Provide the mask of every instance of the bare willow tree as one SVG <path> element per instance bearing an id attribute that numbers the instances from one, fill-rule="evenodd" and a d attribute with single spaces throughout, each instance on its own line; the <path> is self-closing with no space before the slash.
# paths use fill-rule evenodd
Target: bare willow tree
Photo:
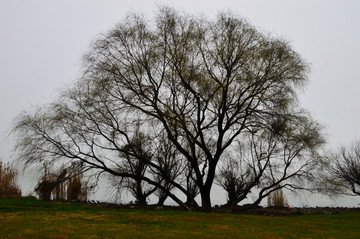
<path id="1" fill-rule="evenodd" d="M 179 13 L 172 8 L 160 8 L 154 22 L 135 14 L 129 15 L 124 21 L 102 36 L 92 44 L 91 49 L 84 58 L 84 73 L 80 82 L 66 94 L 62 95 L 60 102 L 44 108 L 33 114 L 24 114 L 19 117 L 14 130 L 19 134 L 18 150 L 28 163 L 44 160 L 60 160 L 81 161 L 89 168 L 94 168 L 117 176 L 145 182 L 163 191 L 180 205 L 187 207 L 169 188 L 176 188 L 177 192 L 185 195 L 195 206 L 194 194 L 188 191 L 183 179 L 188 178 L 195 183 L 201 198 L 201 207 L 205 210 L 210 210 L 211 206 L 210 194 L 215 178 L 218 166 L 224 159 L 223 154 L 234 150 L 234 142 L 244 139 L 243 135 L 253 130 L 267 128 L 275 117 L 281 121 L 291 116 L 290 110 L 297 104 L 296 91 L 307 83 L 308 64 L 285 41 L 261 33 L 243 19 L 228 13 L 222 13 L 212 20 L 202 19 Z M 152 150 L 156 149 L 158 132 L 165 132 L 167 137 L 179 154 L 183 165 L 190 165 L 188 177 L 180 177 L 173 179 L 164 172 L 164 168 L 156 160 L 138 159 L 146 163 L 149 172 L 155 171 L 173 186 L 168 187 L 157 180 L 153 173 L 146 173 L 141 176 L 120 169 L 124 159 L 120 153 L 125 153 L 124 146 L 130 143 L 136 131 L 136 122 L 141 122 L 141 132 L 152 140 Z"/>
<path id="2" fill-rule="evenodd" d="M 155 159 L 161 170 L 156 170 L 152 172 L 157 182 L 162 185 L 166 190 L 158 189 L 155 193 L 159 199 L 157 205 L 162 206 L 168 197 L 167 192 L 169 192 L 176 188 L 173 182 L 177 180 L 177 178 L 182 177 L 183 172 L 186 167 L 184 167 L 182 158 L 179 154 L 177 150 L 174 146 L 171 141 L 169 141 L 165 133 L 163 132 L 158 135 L 159 141 L 155 153 L 156 151 Z"/>
<path id="3" fill-rule="evenodd" d="M 148 196 L 154 193 L 159 199 L 158 204 L 159 206 L 163 205 L 168 196 L 168 192 L 172 191 L 175 188 L 174 181 L 182 182 L 177 178 L 181 177 L 184 167 L 176 149 L 166 137 L 166 135 L 162 132 L 156 135 L 156 139 L 152 138 L 152 139 L 140 132 L 138 127 L 135 132 L 136 133 L 129 143 L 122 148 L 122 152 L 120 152 L 121 158 L 125 159 L 120 168 L 115 169 L 118 171 L 127 172 L 139 176 L 131 178 L 126 176 L 120 178 L 116 175 L 111 176 L 110 180 L 115 189 L 115 197 L 119 197 L 124 191 L 125 188 L 132 194 L 138 204 L 146 205 Z M 142 179 L 146 177 L 150 179 L 155 183 L 152 183 Z M 137 127 L 139 126 L 139 122 L 137 122 Z"/>
<path id="4" fill-rule="evenodd" d="M 273 123 L 270 128 L 266 130 L 254 131 L 248 134 L 247 144 L 240 144 L 238 151 L 241 153 L 232 157 L 228 156 L 228 160 L 219 171 L 217 180 L 219 185 L 223 187 L 228 194 L 228 201 L 226 206 L 233 207 L 246 198 L 252 191 L 256 191 L 252 205 L 258 205 L 262 200 L 273 192 L 283 188 L 290 190 L 310 189 L 311 181 L 316 179 L 320 155 L 316 151 L 324 142 L 321 132 L 321 127 L 315 122 L 308 117 L 301 116 L 300 113 L 284 121 Z"/>
<path id="5" fill-rule="evenodd" d="M 122 157 L 125 159 L 119 170 L 124 172 L 128 172 L 136 177 L 132 178 L 126 177 L 122 180 L 123 186 L 128 189 L 135 199 L 137 204 L 142 205 L 146 205 L 148 197 L 157 190 L 157 186 L 148 187 L 145 185 L 146 183 L 142 178 L 146 176 L 148 166 L 148 162 L 152 161 L 152 156 L 151 152 L 146 146 L 150 140 L 146 136 L 141 133 L 137 129 L 134 136 L 127 145 L 122 148 Z"/>
<path id="6" fill-rule="evenodd" d="M 329 169 L 324 176 L 326 179 L 324 183 L 325 185 L 323 189 L 328 190 L 332 193 L 339 194 L 349 194 L 353 195 L 360 196 L 360 141 L 355 141 L 349 147 L 341 146 L 338 151 L 330 156 L 331 160 L 328 161 L 329 163 L 327 168 Z"/>
<path id="7" fill-rule="evenodd" d="M 188 193 L 187 195 L 187 199 L 185 203 L 187 205 L 193 207 L 198 207 L 198 205 L 194 199 L 198 196 L 199 192 L 199 189 L 196 183 L 195 174 L 194 175 L 194 170 L 191 166 L 189 162 L 186 165 L 185 171 L 184 172 L 186 189 Z"/>
<path id="8" fill-rule="evenodd" d="M 243 158 L 241 160 L 237 160 L 232 158 L 228 158 L 222 165 L 219 171 L 216 179 L 216 183 L 220 186 L 226 191 L 227 195 L 227 201 L 226 206 L 231 206 L 235 205 L 243 199 L 245 199 L 250 190 L 246 190 L 249 184 L 255 179 L 252 178 L 251 172 L 249 167 L 246 167 L 246 169 L 242 166 L 242 162 Z M 254 186 L 257 184 L 253 182 Z"/>

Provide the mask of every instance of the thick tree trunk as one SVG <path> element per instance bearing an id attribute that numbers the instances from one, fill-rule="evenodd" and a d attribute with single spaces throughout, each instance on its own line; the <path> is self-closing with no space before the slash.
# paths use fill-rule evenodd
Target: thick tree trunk
<path id="1" fill-rule="evenodd" d="M 135 202 L 139 205 L 147 205 L 146 197 L 142 194 L 143 195 L 138 195 L 137 200 L 137 202 Z"/>
<path id="2" fill-rule="evenodd" d="M 157 204 L 159 206 L 163 206 L 165 201 L 166 200 L 168 196 L 166 195 L 162 196 L 161 197 L 160 195 L 159 200 Z"/>
<path id="3" fill-rule="evenodd" d="M 213 159 L 211 160 L 209 160 L 209 167 L 206 181 L 204 185 L 200 186 L 199 187 L 201 196 L 202 204 L 202 208 L 203 210 L 208 212 L 212 210 L 211 199 L 210 194 L 213 183 L 215 176 L 216 164 L 217 160 Z"/>
<path id="4" fill-rule="evenodd" d="M 210 195 L 211 187 L 204 187 L 204 188 L 200 190 L 202 203 L 202 210 L 206 211 L 207 212 L 211 211 L 211 200 Z"/>
<path id="5" fill-rule="evenodd" d="M 138 202 L 135 202 L 139 205 L 147 205 L 147 201 L 146 200 L 147 198 L 145 194 L 143 193 L 142 188 L 141 182 L 143 181 L 140 180 L 136 180 L 136 192 L 135 190 L 136 200 Z"/>
<path id="6" fill-rule="evenodd" d="M 136 201 L 137 199 L 137 204 L 140 205 L 147 205 L 147 200 L 146 200 L 147 198 L 142 191 L 138 191 L 137 194 Z"/>
<path id="7" fill-rule="evenodd" d="M 185 204 L 189 206 L 193 206 L 193 198 L 192 198 L 189 196 L 187 196 L 187 200 L 186 200 Z"/>

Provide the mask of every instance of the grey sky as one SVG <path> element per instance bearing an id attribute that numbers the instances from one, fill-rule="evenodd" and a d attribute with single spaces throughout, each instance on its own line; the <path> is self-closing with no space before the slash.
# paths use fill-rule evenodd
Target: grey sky
<path id="1" fill-rule="evenodd" d="M 10 157 L 12 144 L 7 137 L 12 121 L 20 112 L 51 101 L 56 97 L 59 90 L 75 81 L 79 75 L 82 54 L 86 52 L 91 41 L 99 34 L 114 26 L 118 22 L 130 11 L 141 11 L 152 17 L 158 5 L 166 4 L 189 13 L 202 14 L 213 18 L 219 10 L 230 10 L 246 18 L 253 24 L 266 32 L 280 36 L 291 42 L 292 47 L 311 63 L 310 84 L 300 96 L 303 107 L 310 111 L 315 119 L 325 125 L 328 141 L 332 147 L 342 144 L 346 144 L 355 139 L 360 139 L 360 96 L 358 92 L 360 88 L 359 70 L 360 66 L 360 1 L 300 0 L 250 0 L 246 1 L 236 0 L 208 1 L 201 0 L 161 1 L 137 0 L 128 1 L 104 0 L 64 0 L 60 1 L 50 0 L 0 0 L 0 154 L 5 160 Z"/>

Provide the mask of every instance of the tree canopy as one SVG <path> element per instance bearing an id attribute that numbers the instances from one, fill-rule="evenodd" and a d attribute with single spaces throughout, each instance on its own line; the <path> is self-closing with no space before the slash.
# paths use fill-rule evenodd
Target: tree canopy
<path id="1" fill-rule="evenodd" d="M 138 14 L 131 14 L 111 30 L 93 42 L 88 53 L 83 58 L 82 78 L 71 88 L 62 93 L 58 101 L 40 108 L 36 112 L 20 114 L 15 124 L 14 131 L 18 137 L 17 150 L 21 159 L 30 164 L 44 161 L 72 163 L 78 161 L 87 169 L 95 169 L 99 173 L 105 172 L 118 178 L 128 186 L 136 184 L 132 189 L 140 190 L 143 196 L 151 191 L 168 196 L 183 207 L 202 207 L 205 211 L 211 208 L 210 192 L 215 181 L 222 185 L 229 194 L 228 203 L 233 206 L 242 201 L 254 189 L 260 190 L 256 204 L 274 190 L 284 187 L 291 189 L 304 188 L 301 180 L 310 179 L 317 163 L 316 151 L 323 143 L 321 128 L 298 104 L 297 91 L 306 85 L 309 68 L 305 60 L 291 48 L 286 41 L 260 32 L 245 20 L 230 13 L 221 13 L 214 19 L 201 18 L 180 13 L 171 8 L 164 7 L 159 10 L 153 22 Z M 228 191 L 226 182 L 233 177 L 235 194 Z M 179 194 L 186 195 L 187 203 L 181 200 Z M 201 205 L 196 202 L 195 197 L 199 192 Z"/>

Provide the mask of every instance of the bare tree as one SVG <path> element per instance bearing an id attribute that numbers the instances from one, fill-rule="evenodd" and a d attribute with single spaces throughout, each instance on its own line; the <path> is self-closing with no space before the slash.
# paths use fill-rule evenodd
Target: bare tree
<path id="1" fill-rule="evenodd" d="M 168 193 L 175 188 L 174 182 L 180 177 L 184 169 L 184 167 L 176 149 L 166 137 L 166 135 L 162 132 L 156 135 L 156 139 L 151 139 L 147 136 L 141 133 L 138 128 L 134 138 L 126 145 L 122 148 L 121 157 L 126 159 L 120 168 L 117 168 L 118 171 L 129 172 L 134 175 L 139 175 L 136 179 L 125 177 L 119 179 L 117 176 L 110 178 L 117 191 L 115 195 L 119 196 L 124 189 L 128 189 L 135 198 L 138 203 L 146 204 L 146 198 L 154 193 L 159 197 L 158 205 L 163 205 L 168 196 Z M 162 186 L 160 187 L 157 186 L 149 187 L 149 183 L 141 179 L 145 177 L 153 179 L 155 184 Z M 151 144 L 154 140 L 157 144 Z M 147 189 L 144 188 L 146 184 Z"/>
<path id="2" fill-rule="evenodd" d="M 124 160 L 123 164 L 121 167 L 120 171 L 128 172 L 136 177 L 132 178 L 126 176 L 122 182 L 124 186 L 129 190 L 131 194 L 135 197 L 137 204 L 142 205 L 146 205 L 148 197 L 158 189 L 155 185 L 154 187 L 145 189 L 146 182 L 142 179 L 145 175 L 148 167 L 148 163 L 152 160 L 152 154 L 146 150 L 146 145 L 149 139 L 146 139 L 146 135 L 144 135 L 137 129 L 134 136 L 129 143 L 122 148 L 122 152 Z"/>
<path id="3" fill-rule="evenodd" d="M 211 201 L 210 194 L 218 165 L 223 159 L 225 153 L 233 150 L 234 142 L 244 139 L 243 135 L 254 129 L 268 128 L 271 119 L 275 117 L 280 121 L 289 117 L 289 112 L 296 104 L 296 90 L 306 84 L 308 67 L 305 61 L 284 41 L 261 33 L 243 19 L 227 13 L 219 14 L 215 20 L 201 19 L 177 13 L 173 8 L 160 8 L 154 23 L 138 15 L 130 15 L 120 24 L 94 42 L 90 51 L 84 58 L 84 73 L 81 81 L 67 93 L 62 95 L 61 101 L 31 115 L 27 114 L 21 115 L 14 129 L 19 135 L 18 149 L 26 161 L 30 163 L 40 160 L 58 160 L 82 161 L 89 169 L 95 168 L 100 172 L 106 172 L 113 175 L 141 181 L 161 190 L 183 207 L 188 206 L 169 190 L 175 188 L 195 204 L 194 197 L 196 190 L 189 191 L 189 185 L 184 185 L 178 178 L 174 179 L 167 175 L 159 162 L 142 158 L 136 158 L 146 165 L 148 172 L 157 171 L 172 187 L 165 186 L 151 173 L 137 175 L 129 171 L 119 170 L 126 159 L 122 154 L 137 157 L 126 152 L 124 146 L 129 144 L 136 131 L 136 123 L 141 121 L 141 132 L 153 140 L 153 145 L 157 143 L 156 134 L 150 128 L 156 128 L 158 132 L 164 132 L 186 165 L 191 166 L 185 178 L 197 185 L 191 189 L 198 189 L 201 197 L 201 207 L 205 210 L 211 210 Z"/>
<path id="4" fill-rule="evenodd" d="M 158 136 L 159 142 L 156 150 L 156 154 L 154 157 L 161 170 L 155 170 L 152 172 L 157 182 L 162 185 L 166 190 L 159 189 L 154 193 L 158 196 L 159 200 L 157 204 L 158 206 L 162 206 L 168 197 L 167 191 L 168 193 L 176 187 L 173 183 L 177 178 L 181 176 L 184 170 L 183 162 L 177 150 L 174 146 L 171 141 L 168 140 L 165 133 L 161 132 Z"/>
<path id="5" fill-rule="evenodd" d="M 185 173 L 185 177 L 186 189 L 188 193 L 186 202 L 184 203 L 189 206 L 198 208 L 199 207 L 196 201 L 195 202 L 195 198 L 199 193 L 199 189 L 196 183 L 194 172 L 194 170 L 189 163 L 186 166 Z"/>
<path id="6" fill-rule="evenodd" d="M 45 161 L 50 163 L 63 162 L 70 164 L 78 163 L 83 165 L 83 171 L 96 169 L 98 174 L 108 173 L 121 178 L 127 178 L 122 181 L 146 183 L 155 187 L 166 190 L 163 186 L 153 178 L 151 173 L 141 174 L 141 167 L 162 172 L 161 166 L 150 160 L 149 156 L 151 145 L 146 145 L 146 151 L 142 150 L 145 146 L 144 142 L 151 144 L 156 144 L 156 133 L 145 126 L 148 121 L 139 124 L 139 118 L 132 117 L 126 110 L 117 106 L 105 93 L 93 88 L 92 81 L 84 81 L 72 89 L 63 93 L 61 102 L 38 110 L 33 116 L 26 114 L 21 115 L 14 130 L 19 134 L 21 138 L 16 146 L 20 153 L 19 158 L 25 161 L 27 165 Z M 185 208 L 187 207 L 173 194 L 168 191 L 168 196 Z M 146 137 L 142 138 L 135 135 L 141 131 L 146 132 Z M 139 166 L 137 170 L 129 170 L 135 163 Z M 186 194 L 186 190 L 182 188 L 180 184 L 173 182 L 181 190 Z M 144 128 L 139 130 L 139 125 Z"/>
<path id="7" fill-rule="evenodd" d="M 310 189 L 311 187 L 309 182 L 315 179 L 320 159 L 317 150 L 324 142 L 321 132 L 321 128 L 318 124 L 306 117 L 301 117 L 298 113 L 297 116 L 292 117 L 281 123 L 272 124 L 270 128 L 266 130 L 254 131 L 248 135 L 249 139 L 247 145 L 241 144 L 239 148 L 240 154 L 234 157 L 239 157 L 239 159 L 231 158 L 223 165 L 218 176 L 218 183 L 225 189 L 228 194 L 228 201 L 226 206 L 233 207 L 243 200 L 253 191 L 257 192 L 252 206 L 258 205 L 262 200 L 273 192 L 283 188 L 290 190 Z"/>
<path id="8" fill-rule="evenodd" d="M 227 193 L 227 201 L 226 205 L 230 205 L 237 204 L 240 200 L 238 199 L 245 199 L 250 190 L 246 190 L 249 184 L 251 184 L 255 177 L 251 174 L 250 167 L 247 167 L 244 172 L 244 168 L 242 166 L 242 160 L 228 159 L 221 167 L 217 176 L 217 184 L 221 186 Z M 254 187 L 257 183 L 253 183 Z"/>
<path id="9" fill-rule="evenodd" d="M 327 188 L 332 188 L 331 192 L 339 193 L 343 193 L 348 194 L 350 191 L 350 194 L 360 196 L 360 141 L 356 141 L 349 147 L 341 146 L 337 153 L 336 153 L 331 156 L 330 170 L 326 178 Z"/>

